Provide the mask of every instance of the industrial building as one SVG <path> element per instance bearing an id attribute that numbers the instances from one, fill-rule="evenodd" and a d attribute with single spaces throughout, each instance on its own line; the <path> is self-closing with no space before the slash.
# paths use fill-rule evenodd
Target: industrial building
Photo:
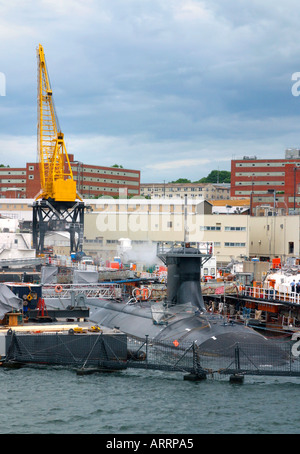
<path id="1" fill-rule="evenodd" d="M 184 226 L 186 222 L 187 239 L 191 243 L 211 243 L 214 255 L 218 258 L 219 264 L 228 263 L 234 256 L 242 257 L 249 256 L 249 230 L 248 226 L 249 216 L 243 214 L 229 215 L 217 215 L 212 213 L 212 206 L 208 201 L 188 199 L 186 218 L 185 217 L 185 203 L 183 199 L 174 200 L 171 202 L 167 199 L 150 200 L 142 198 L 126 199 L 101 198 L 96 200 L 92 199 L 84 201 L 90 207 L 85 216 L 83 250 L 89 255 L 106 260 L 110 260 L 119 252 L 120 240 L 125 238 L 130 240 L 133 249 L 141 257 L 155 259 L 156 244 L 160 242 L 184 242 Z M 15 199 L 0 200 L 0 215 L 17 218 L 19 221 L 26 220 L 22 228 L 27 231 L 32 214 L 30 207 L 33 201 L 28 199 L 23 201 Z M 56 254 L 70 255 L 68 234 L 64 233 L 52 233 L 46 238 L 45 245 L 52 245 Z"/>
<path id="2" fill-rule="evenodd" d="M 148 257 L 155 258 L 156 246 L 157 242 L 184 242 L 185 208 L 183 199 L 174 200 L 162 199 L 152 200 L 140 198 L 132 199 L 124 199 L 102 198 L 97 200 L 91 199 L 84 201 L 90 207 L 85 216 L 83 248 L 86 254 L 102 260 L 110 260 L 119 253 L 122 239 L 128 239 L 133 249 L 139 257 Z M 219 267 L 234 259 L 242 261 L 247 257 L 257 257 L 262 260 L 270 260 L 275 257 L 281 257 L 282 260 L 299 255 L 299 216 L 281 216 L 258 218 L 250 215 L 246 212 L 242 213 L 228 211 L 218 214 L 213 212 L 213 205 L 206 201 L 188 199 L 186 223 L 188 241 L 192 243 L 212 243 L 213 254 L 216 258 Z M 33 199 L 22 200 L 18 199 L 2 199 L 0 205 L 0 215 L 7 217 L 25 221 L 21 227 L 21 231 L 29 233 L 32 216 L 31 206 Z M 51 245 L 56 254 L 69 255 L 70 251 L 68 233 L 52 233 L 46 237 L 46 245 Z"/>

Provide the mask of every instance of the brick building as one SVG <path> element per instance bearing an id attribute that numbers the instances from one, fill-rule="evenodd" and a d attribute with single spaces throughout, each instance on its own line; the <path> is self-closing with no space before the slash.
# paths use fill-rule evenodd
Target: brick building
<path id="1" fill-rule="evenodd" d="M 140 195 L 140 171 L 120 168 L 116 167 L 105 167 L 87 164 L 78 161 L 74 161 L 74 156 L 70 154 L 69 158 L 72 169 L 73 176 L 77 183 L 77 191 L 81 194 L 83 198 L 96 198 L 102 195 L 117 196 L 121 194 L 124 196 Z M 25 168 L 0 167 L 0 198 L 34 198 L 39 192 L 41 188 L 40 184 L 39 163 L 27 163 Z"/>
<path id="2" fill-rule="evenodd" d="M 257 159 L 256 156 L 244 156 L 242 159 L 231 160 L 231 197 L 236 198 L 250 198 L 251 211 L 252 215 L 263 215 L 276 213 L 281 215 L 288 214 L 300 213 L 300 150 L 296 149 L 286 150 L 284 159 Z"/>

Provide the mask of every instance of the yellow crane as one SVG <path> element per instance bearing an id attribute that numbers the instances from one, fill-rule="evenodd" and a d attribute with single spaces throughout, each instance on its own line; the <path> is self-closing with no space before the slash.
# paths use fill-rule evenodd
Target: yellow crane
<path id="1" fill-rule="evenodd" d="M 73 178 L 72 170 L 66 148 L 64 139 L 64 135 L 61 130 L 55 108 L 52 91 L 48 74 L 43 46 L 40 43 L 37 49 L 38 67 L 38 151 L 41 191 L 35 199 L 49 199 L 57 201 L 75 201 L 77 196 L 81 200 L 76 191 L 76 183 Z"/>
<path id="2" fill-rule="evenodd" d="M 33 210 L 33 245 L 38 254 L 42 254 L 46 249 L 44 245 L 46 231 L 67 231 L 70 235 L 70 252 L 77 252 L 82 251 L 83 240 L 85 204 L 77 193 L 72 171 L 64 140 L 64 136 L 61 130 L 56 112 L 43 48 L 41 43 L 37 49 L 38 69 L 38 153 L 41 189 L 39 194 L 35 198 L 32 206 Z"/>

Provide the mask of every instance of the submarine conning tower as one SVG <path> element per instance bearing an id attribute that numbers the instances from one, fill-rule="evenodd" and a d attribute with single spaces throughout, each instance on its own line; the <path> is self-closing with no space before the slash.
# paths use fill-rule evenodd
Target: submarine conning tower
<path id="1" fill-rule="evenodd" d="M 157 244 L 157 255 L 167 267 L 167 300 L 169 304 L 182 304 L 191 303 L 197 307 L 201 311 L 206 311 L 200 285 L 201 275 L 201 266 L 211 257 L 211 253 L 203 253 L 199 248 L 191 247 L 189 243 L 184 242 L 178 246 L 175 242 L 172 246 L 167 248 L 164 244 Z"/>

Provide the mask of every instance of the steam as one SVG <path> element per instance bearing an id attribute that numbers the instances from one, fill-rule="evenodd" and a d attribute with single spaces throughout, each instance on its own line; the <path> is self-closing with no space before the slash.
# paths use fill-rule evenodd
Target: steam
<path id="1" fill-rule="evenodd" d="M 134 262 L 140 263 L 148 265 L 160 265 L 162 264 L 161 260 L 157 257 L 156 253 L 157 251 L 155 243 L 150 243 L 136 244 L 132 245 L 131 240 L 127 239 L 119 239 L 120 244 L 118 248 L 118 253 L 123 263 L 127 263 Z"/>

